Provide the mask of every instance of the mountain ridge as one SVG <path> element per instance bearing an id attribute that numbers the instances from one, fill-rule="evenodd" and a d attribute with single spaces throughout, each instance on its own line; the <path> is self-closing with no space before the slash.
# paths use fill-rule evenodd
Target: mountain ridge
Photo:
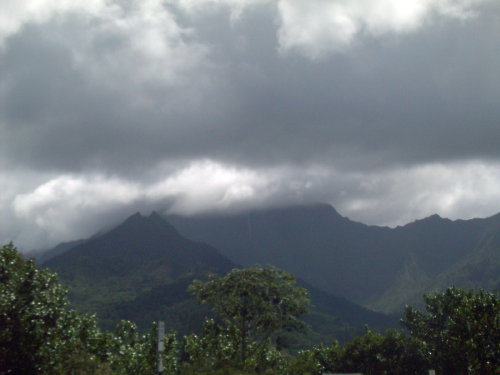
<path id="1" fill-rule="evenodd" d="M 170 326 L 184 333 L 199 328 L 206 310 L 197 306 L 185 290 L 194 278 L 203 279 L 209 273 L 225 274 L 229 269 L 240 267 L 218 252 L 216 248 L 198 241 L 193 241 L 180 235 L 178 231 L 157 214 L 153 213 L 147 217 L 136 213 L 108 232 L 77 245 L 73 248 L 46 261 L 43 265 L 58 273 L 64 283 L 70 287 L 70 298 L 75 307 L 87 312 L 96 312 L 103 321 L 103 325 L 109 328 L 120 319 L 130 319 L 136 321 L 143 327 L 155 320 L 164 319 L 170 320 Z M 342 298 L 317 290 L 301 281 L 301 285 L 311 290 L 314 310 L 306 317 L 316 324 L 315 329 L 329 320 L 329 329 L 345 339 L 360 331 L 362 325 L 366 323 L 380 328 L 394 326 L 394 319 L 371 311 Z M 325 333 L 318 335 L 328 340 L 334 339 Z"/>
<path id="2" fill-rule="evenodd" d="M 167 225 L 169 233 L 176 233 L 199 242 L 207 243 L 237 264 L 247 265 L 260 264 L 272 264 L 295 274 L 317 288 L 348 299 L 372 309 L 388 313 L 396 313 L 406 304 L 417 304 L 423 293 L 439 289 L 446 280 L 464 285 L 470 285 L 460 273 L 470 273 L 479 267 L 487 272 L 491 279 L 471 285 L 489 287 L 500 283 L 493 279 L 496 272 L 500 273 L 499 261 L 496 257 L 482 254 L 478 244 L 489 226 L 494 234 L 499 232 L 500 213 L 487 218 L 449 220 L 436 214 L 395 228 L 368 225 L 356 222 L 340 215 L 332 206 L 324 204 L 256 210 L 232 214 L 206 214 L 189 217 L 174 215 L 162 216 L 153 211 L 148 218 L 156 225 Z M 137 222 L 138 227 L 145 216 L 137 213 L 132 215 L 123 224 Z M 493 249 L 487 253 L 500 252 L 499 242 L 492 242 Z M 144 231 L 136 229 L 142 235 Z"/>
<path id="3" fill-rule="evenodd" d="M 407 303 L 413 303 L 421 299 L 421 293 L 428 289 L 419 284 L 427 278 L 433 280 L 476 251 L 476 245 L 488 226 L 500 222 L 500 213 L 485 219 L 477 218 L 466 220 L 451 220 L 435 215 L 393 228 L 365 225 L 341 216 L 334 208 L 328 205 L 305 206 L 276 210 L 254 211 L 244 214 L 211 215 L 207 214 L 196 217 L 184 217 L 177 215 L 165 216 L 180 232 L 190 237 L 212 244 L 230 258 L 246 265 L 257 261 L 274 264 L 298 275 L 317 287 L 369 307 L 377 307 L 380 311 L 396 313 Z M 421 269 L 424 274 L 405 280 L 402 275 L 411 262 L 415 263 L 412 270 Z M 415 288 L 411 299 L 388 294 Z M 250 222 L 252 230 L 252 240 L 246 233 Z M 384 306 L 383 300 L 394 302 Z M 406 284 L 399 287 L 398 283 Z"/>

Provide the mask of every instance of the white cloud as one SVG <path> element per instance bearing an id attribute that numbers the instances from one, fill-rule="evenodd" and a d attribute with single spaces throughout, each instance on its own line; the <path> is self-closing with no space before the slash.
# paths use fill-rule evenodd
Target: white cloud
<path id="1" fill-rule="evenodd" d="M 114 177 L 65 175 L 50 179 L 28 192 L 14 196 L 12 205 L 14 217 L 8 221 L 16 221 L 25 228 L 19 235 L 21 247 L 44 247 L 40 244 L 54 245 L 61 241 L 87 237 L 105 227 L 118 222 L 136 211 L 160 210 L 167 207 L 169 213 L 193 214 L 211 211 L 224 211 L 302 203 L 330 202 L 344 215 L 354 220 L 370 224 L 387 225 L 399 225 L 437 213 L 450 219 L 484 217 L 498 213 L 500 173 L 496 165 L 478 161 L 461 164 L 430 164 L 407 169 L 397 169 L 363 174 L 337 171 L 319 166 L 299 167 L 287 167 L 258 170 L 239 168 L 209 160 L 198 160 L 157 181 L 142 185 Z M 0 238 L 4 242 L 10 239 Z"/>
<path id="2" fill-rule="evenodd" d="M 52 17 L 66 13 L 82 13 L 94 15 L 100 14 L 103 15 L 113 11 L 113 6 L 107 4 L 106 0 L 87 0 L 83 1 L 63 0 L 3 0 L 0 5 L 0 46 L 4 43 L 6 38 L 18 32 L 25 24 L 34 22 L 39 23 L 45 22 Z"/>
<path id="3" fill-rule="evenodd" d="M 24 228 L 13 238 L 6 238 L 0 227 L 0 243 L 13 239 L 23 247 L 34 247 L 39 248 L 60 242 L 88 236 L 138 210 L 142 211 L 161 210 L 168 206 L 168 212 L 188 215 L 210 211 L 222 211 L 269 206 L 276 206 L 293 202 L 307 202 L 318 187 L 322 188 L 322 181 L 330 175 L 325 169 L 314 167 L 304 171 L 287 167 L 256 170 L 236 167 L 211 160 L 197 160 L 155 181 L 139 184 L 123 179 L 101 175 L 64 175 L 53 177 L 24 192 L 10 196 L 12 218 L 5 218 L 11 221 L 17 221 L 17 226 Z"/>
<path id="4" fill-rule="evenodd" d="M 11 202 L 10 207 L 0 207 L 0 212 L 5 215 L 5 223 L 17 221 L 16 226 L 25 228 L 12 238 L 7 238 L 8 232 L 12 233 L 12 228 L 7 232 L 3 232 L 5 228 L 0 228 L 0 243 L 13 239 L 23 247 L 34 247 L 39 248 L 60 242 L 89 236 L 116 221 L 122 220 L 134 211 L 162 210 L 164 202 L 171 206 L 169 212 L 189 214 L 212 210 L 233 209 L 253 205 L 266 200 L 269 189 L 267 176 L 261 175 L 256 171 L 235 168 L 208 160 L 199 160 L 168 175 L 158 181 L 140 184 L 123 179 L 96 174 L 92 175 L 64 175 L 53 177 L 24 192 L 15 194 L 17 186 L 10 186 L 10 198 L 2 203 L 6 205 Z M 11 217 L 7 217 L 9 208 Z"/>
<path id="5" fill-rule="evenodd" d="M 429 216 L 436 213 L 444 217 L 452 219 L 470 219 L 476 217 L 485 217 L 498 213 L 500 198 L 500 171 L 494 162 L 474 161 L 463 163 L 431 163 L 402 170 L 398 169 L 382 173 L 378 172 L 372 174 L 352 175 L 353 181 L 352 186 L 357 186 L 354 192 L 349 197 L 345 197 L 338 206 L 339 210 L 346 215 L 365 223 L 392 225 L 401 225 L 417 219 Z"/>
<path id="6" fill-rule="evenodd" d="M 449 17 L 462 18 L 471 17 L 476 6 L 488 0 L 412 0 L 408 1 L 394 0 L 335 0 L 316 0 L 304 1 L 283 0 L 279 1 L 279 12 L 281 23 L 278 34 L 281 51 L 297 50 L 312 58 L 318 58 L 330 52 L 344 49 L 359 36 L 366 33 L 376 36 L 392 33 L 404 33 L 414 31 L 423 25 L 429 17 L 436 14 Z"/>
<path id="7" fill-rule="evenodd" d="M 217 10 L 223 8 L 229 9 L 231 20 L 234 22 L 240 19 L 244 11 L 253 6 L 272 3 L 272 0 L 170 0 L 171 3 L 178 6 L 185 11 L 191 14 L 199 15 L 210 10 Z"/>
<path id="8" fill-rule="evenodd" d="M 109 54 L 104 53 L 99 63 L 120 68 L 123 64 L 128 68 L 141 66 L 135 56 L 146 57 L 150 65 L 136 72 L 137 77 L 148 74 L 171 79 L 173 75 L 165 66 L 180 66 L 206 57 L 207 49 L 195 43 L 185 43 L 184 38 L 192 32 L 178 25 L 172 10 L 202 17 L 212 10 L 228 9 L 232 22 L 237 22 L 245 11 L 253 7 L 267 5 L 276 5 L 279 47 L 281 51 L 296 50 L 312 58 L 317 58 L 334 51 L 342 50 L 365 33 L 375 36 L 415 31 L 434 15 L 463 19 L 473 16 L 478 7 L 493 0 L 335 0 L 281 0 L 277 2 L 265 0 L 133 0 L 128 2 L 97 0 L 78 1 L 66 0 L 4 0 L 0 6 L 0 46 L 10 36 L 18 32 L 25 24 L 46 22 L 52 18 L 77 14 L 91 19 L 95 26 L 87 36 L 85 43 L 95 44 L 94 39 L 106 35 L 126 35 L 129 39 L 128 52 L 109 60 Z M 76 50 L 80 55 L 84 46 L 80 41 Z M 94 63 L 81 55 L 82 64 Z"/>
<path id="9" fill-rule="evenodd" d="M 165 6 L 162 0 L 133 1 L 131 6 L 126 8 L 116 7 L 114 12 L 102 15 L 95 15 L 96 26 L 84 25 L 90 29 L 85 33 L 80 33 L 78 43 L 72 43 L 74 55 L 80 68 L 90 70 L 96 81 L 109 81 L 110 76 L 116 78 L 114 82 L 125 81 L 131 83 L 156 83 L 160 82 L 174 84 L 184 83 L 183 78 L 206 57 L 206 47 L 188 40 L 191 33 L 189 29 L 181 27 L 172 13 Z M 104 45 L 99 50 L 95 50 L 100 44 Z"/>
<path id="10" fill-rule="evenodd" d="M 17 218 L 23 220 L 30 225 L 47 234 L 49 243 L 65 240 L 71 240 L 83 235 L 88 236 L 101 228 L 95 226 L 95 218 L 131 202 L 138 197 L 140 192 L 138 187 L 134 184 L 113 178 L 106 178 L 102 176 L 85 176 L 63 175 L 52 179 L 40 185 L 30 192 L 17 195 L 13 200 L 12 207 Z M 102 224 L 102 220 L 97 220 L 98 225 Z"/>
<path id="11" fill-rule="evenodd" d="M 73 68 L 88 75 L 96 84 L 121 87 L 124 83 L 138 85 L 145 84 L 184 84 L 183 78 L 190 79 L 190 72 L 201 63 L 206 64 L 207 48 L 189 39 L 193 31 L 179 25 L 174 15 L 162 0 L 132 0 L 127 2 L 98 0 L 75 1 L 69 0 L 30 0 L 10 1 L 0 4 L 0 47 L 11 36 L 22 31 L 23 26 L 33 24 L 46 24 L 45 38 L 71 51 Z"/>
<path id="12" fill-rule="evenodd" d="M 147 194 L 150 199 L 159 200 L 168 197 L 176 198 L 169 212 L 188 214 L 216 209 L 221 210 L 244 204 L 250 201 L 262 200 L 266 198 L 266 187 L 268 183 L 267 178 L 255 171 L 228 166 L 208 160 L 200 160 L 192 163 L 188 166 L 162 181 L 154 185 L 149 189 Z"/>

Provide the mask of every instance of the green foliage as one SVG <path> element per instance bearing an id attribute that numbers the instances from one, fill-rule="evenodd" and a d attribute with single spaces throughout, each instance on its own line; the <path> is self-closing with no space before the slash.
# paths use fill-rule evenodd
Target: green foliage
<path id="1" fill-rule="evenodd" d="M 293 276 L 272 267 L 252 267 L 242 270 L 234 270 L 222 277 L 212 276 L 204 283 L 195 280 L 189 289 L 200 301 L 210 305 L 222 323 L 207 319 L 200 334 L 189 334 L 178 342 L 174 333 L 166 334 L 162 359 L 166 375 L 193 375 L 202 373 L 212 375 L 319 375 L 325 372 L 361 372 L 367 375 L 413 375 L 422 374 L 434 367 L 439 375 L 494 375 L 500 367 L 500 306 L 497 294 L 452 288 L 441 293 L 425 296 L 426 311 L 422 312 L 410 307 L 406 309 L 402 322 L 410 333 L 410 337 L 399 331 L 389 330 L 382 334 L 366 328 L 365 333 L 342 346 L 335 340 L 331 346 L 318 345 L 298 352 L 294 357 L 280 350 L 284 345 L 278 334 L 283 330 L 294 331 L 304 326 L 297 317 L 307 311 L 308 297 L 306 289 L 296 287 Z M 24 259 L 11 243 L 0 248 L 0 375 L 91 375 L 157 375 L 157 328 L 154 324 L 149 334 L 140 332 L 134 323 L 122 320 L 111 333 L 101 331 L 94 316 L 81 314 L 69 308 L 65 290 L 59 283 L 55 275 L 46 270 L 38 269 L 33 261 Z"/>
<path id="2" fill-rule="evenodd" d="M 355 338 L 346 344 L 342 348 L 335 344 L 328 348 L 316 346 L 309 350 L 300 352 L 290 363 L 289 373 L 295 375 L 301 373 L 315 375 L 322 371 L 333 372 L 361 372 L 365 374 L 386 374 L 397 375 L 422 374 L 431 368 L 435 368 L 438 374 L 449 375 L 464 375 L 468 374 L 495 375 L 500 367 L 500 329 L 499 325 L 500 313 L 498 296 L 481 290 L 477 291 L 450 288 L 443 292 L 425 297 L 426 313 L 408 307 L 402 320 L 403 325 L 409 329 L 411 336 L 407 337 L 401 332 L 389 329 L 384 335 L 367 329 L 364 335 Z"/>
<path id="3" fill-rule="evenodd" d="M 222 321 L 228 331 L 232 333 L 232 337 L 239 346 L 240 363 L 245 364 L 248 355 L 254 355 L 259 345 L 248 345 L 253 342 L 265 345 L 274 333 L 281 329 L 292 331 L 304 328 L 303 323 L 297 318 L 306 312 L 309 304 L 308 293 L 305 289 L 295 286 L 295 280 L 294 276 L 271 266 L 265 268 L 255 266 L 244 269 L 235 269 L 222 277 L 211 275 L 206 283 L 195 279 L 189 289 L 192 294 L 198 298 L 201 303 L 207 303 Z"/>
<path id="4" fill-rule="evenodd" d="M 238 348 L 238 343 L 236 339 L 236 332 L 232 329 L 224 329 L 212 320 L 206 320 L 202 331 L 199 335 L 195 334 L 190 334 L 184 337 L 182 352 L 182 356 L 184 368 L 193 368 L 206 371 L 223 367 L 234 364 L 237 360 Z"/>
<path id="5" fill-rule="evenodd" d="M 379 334 L 366 328 L 365 334 L 354 339 L 342 347 L 336 341 L 329 347 L 321 345 L 299 352 L 295 358 L 290 362 L 288 373 L 290 375 L 308 374 L 313 375 L 319 375 L 325 372 L 339 372 L 346 373 L 359 372 L 369 375 L 410 375 L 424 374 L 428 367 L 420 344 L 411 338 L 407 338 L 403 333 L 393 330 L 389 330 L 384 334 Z"/>
<path id="6" fill-rule="evenodd" d="M 156 374 L 155 335 L 140 334 L 135 324 L 125 321 L 120 322 L 113 333 L 99 331 L 95 317 L 78 313 L 69 308 L 65 290 L 59 283 L 56 276 L 47 270 L 38 269 L 33 260 L 25 260 L 11 243 L 0 249 L 0 375 L 27 375 L 38 374 L 57 375 L 61 374 L 84 375 L 90 374 L 113 375 Z M 167 373 L 174 373 L 177 369 L 177 345 L 174 334 L 169 334 L 165 340 L 165 350 L 163 360 Z"/>
<path id="7" fill-rule="evenodd" d="M 362 372 L 363 374 L 384 375 L 416 375 L 424 373 L 428 368 L 422 348 L 415 340 L 406 337 L 403 333 L 393 330 L 389 330 L 383 335 L 367 329 L 365 335 L 356 338 L 344 346 L 341 356 L 340 363 L 337 365 L 339 370 L 346 372 Z"/>
<path id="8" fill-rule="evenodd" d="M 428 352 L 432 364 L 438 372 L 445 375 L 452 374 L 478 374 L 482 375 L 493 374 L 500 368 L 500 305 L 498 295 L 481 290 L 477 291 L 460 289 L 452 287 L 442 293 L 424 296 L 426 313 L 419 311 L 411 307 L 407 307 L 402 320 L 402 324 L 407 327 L 412 335 L 423 342 Z"/>
<path id="9" fill-rule="evenodd" d="M 121 321 L 116 327 L 112 334 L 108 333 L 108 343 L 107 347 L 108 353 L 108 361 L 112 369 L 118 374 L 130 374 L 157 375 L 157 327 L 155 323 L 152 328 L 151 334 L 140 333 L 135 324 L 128 321 Z M 166 335 L 164 343 L 165 349 L 163 353 L 162 360 L 166 374 L 172 374 L 177 372 L 177 342 L 174 332 Z"/>
<path id="10" fill-rule="evenodd" d="M 202 331 L 199 335 L 193 334 L 185 336 L 182 346 L 181 355 L 181 374 L 216 373 L 222 374 L 228 372 L 229 374 L 238 373 L 243 367 L 245 371 L 252 373 L 267 374 L 282 374 L 286 365 L 285 357 L 272 345 L 265 345 L 255 342 L 249 344 L 248 350 L 251 355 L 247 356 L 245 362 L 242 367 L 240 360 L 240 346 L 238 332 L 232 327 L 226 328 L 222 327 L 211 319 L 206 320 Z"/>
<path id="11" fill-rule="evenodd" d="M 63 368 L 80 367 L 81 362 L 93 361 L 99 348 L 98 332 L 94 317 L 75 313 L 67 308 L 66 290 L 59 284 L 55 275 L 46 270 L 37 269 L 33 260 L 25 260 L 11 243 L 0 249 L 0 328 L 0 374 L 33 374 L 60 373 Z"/>
<path id="12" fill-rule="evenodd" d="M 308 350 L 300 350 L 297 354 L 290 362 L 288 366 L 287 373 L 290 375 L 321 375 L 326 370 L 333 370 L 337 368 L 340 361 L 341 349 L 338 342 L 334 341 L 331 346 L 318 345 Z"/>

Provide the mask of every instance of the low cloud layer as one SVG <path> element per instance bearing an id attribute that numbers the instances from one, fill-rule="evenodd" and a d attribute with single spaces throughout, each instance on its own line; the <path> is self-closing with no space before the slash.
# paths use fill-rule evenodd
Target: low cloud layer
<path id="1" fill-rule="evenodd" d="M 89 235 L 137 210 L 162 210 L 190 214 L 202 211 L 227 210 L 313 202 L 329 202 L 351 219 L 379 225 L 398 225 L 436 212 L 451 219 L 490 215 L 500 211 L 500 106 L 500 56 L 498 52 L 500 6 L 494 1 L 450 0 L 384 1 L 336 1 L 190 0 L 106 1 L 26 0 L 0 4 L 0 241 L 15 240 L 22 248 L 41 248 L 61 241 Z"/>

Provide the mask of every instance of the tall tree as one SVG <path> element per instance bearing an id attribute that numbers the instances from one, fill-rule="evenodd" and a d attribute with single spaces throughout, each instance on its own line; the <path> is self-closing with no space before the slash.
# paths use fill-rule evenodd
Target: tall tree
<path id="1" fill-rule="evenodd" d="M 0 374 L 31 374 L 42 373 L 54 365 L 53 361 L 67 346 L 66 340 L 68 332 L 63 331 L 68 328 L 66 322 L 76 319 L 66 308 L 67 304 L 66 291 L 58 282 L 56 276 L 47 271 L 38 269 L 33 260 L 25 260 L 11 243 L 2 247 L 0 253 Z"/>
<path id="2" fill-rule="evenodd" d="M 280 329 L 295 330 L 303 328 L 303 323 L 297 318 L 306 312 L 309 304 L 308 291 L 295 285 L 296 281 L 293 275 L 271 266 L 265 267 L 253 266 L 245 269 L 235 269 L 222 277 L 211 275 L 206 282 L 195 280 L 189 288 L 191 293 L 198 298 L 200 302 L 208 304 L 229 329 L 235 330 L 240 349 L 240 358 L 242 365 L 246 361 L 249 342 L 257 342 L 264 343 L 275 332 Z"/>
<path id="3" fill-rule="evenodd" d="M 401 323 L 408 328 L 413 336 L 422 341 L 430 355 L 431 362 L 440 374 L 449 375 L 463 375 L 467 374 L 492 375 L 500 368 L 500 305 L 498 295 L 481 290 L 475 291 L 450 287 L 445 292 L 424 296 L 426 312 L 422 312 L 411 307 L 407 307 Z"/>
<path id="4" fill-rule="evenodd" d="M 37 268 L 33 260 L 26 260 L 11 243 L 0 248 L 0 375 L 13 374 L 60 374 L 75 370 L 80 374 L 95 374 L 108 373 L 103 362 L 106 355 L 106 339 L 98 330 L 96 320 L 93 316 L 83 315 L 69 309 L 65 288 L 61 286 L 55 274 L 45 270 Z"/>

